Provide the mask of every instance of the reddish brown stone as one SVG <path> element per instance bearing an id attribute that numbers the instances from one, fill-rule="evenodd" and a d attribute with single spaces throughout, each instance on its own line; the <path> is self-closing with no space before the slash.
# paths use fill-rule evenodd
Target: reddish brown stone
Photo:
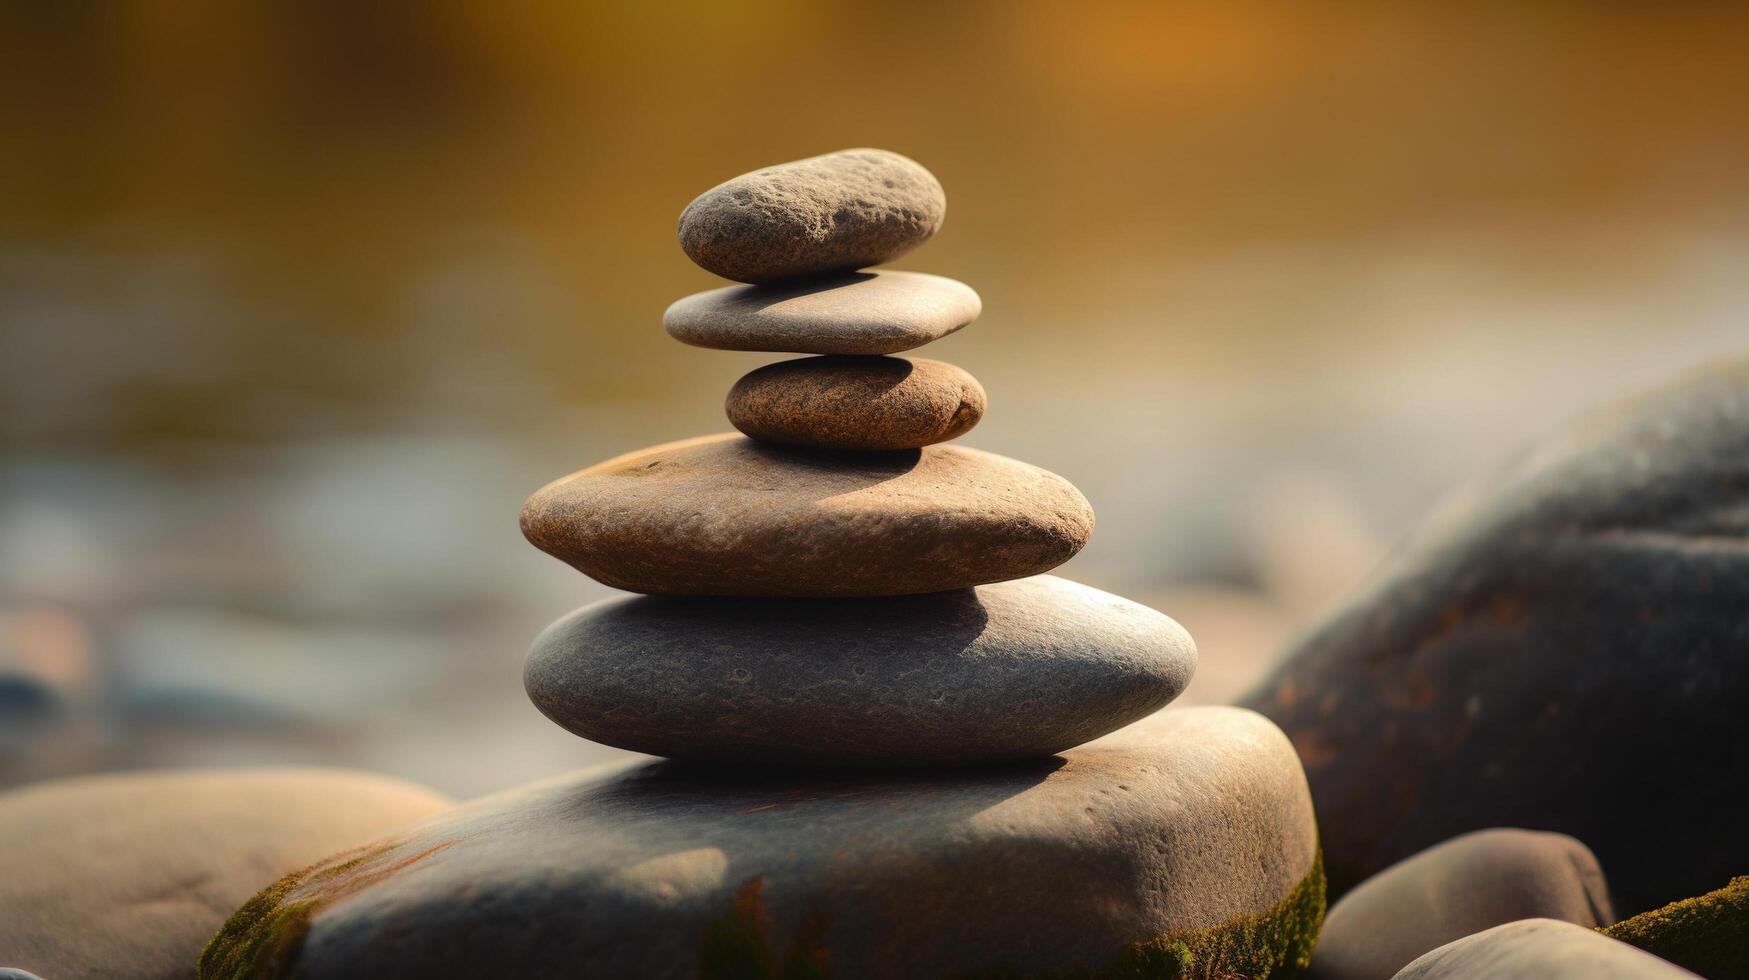
<path id="1" fill-rule="evenodd" d="M 609 586 L 651 594 L 842 597 L 911 594 L 968 587 L 1043 573 L 1078 553 L 1093 530 L 1093 512 L 1084 497 L 1062 477 L 1002 456 L 950 445 L 887 453 L 838 453 L 769 446 L 732 433 L 669 443 L 625 455 L 561 479 L 534 493 L 522 511 L 522 529 L 531 543 Z"/>
<path id="2" fill-rule="evenodd" d="M 954 439 L 970 430 L 981 418 L 986 406 L 986 393 L 973 377 L 956 366 L 934 360 L 879 357 L 817 357 L 786 361 L 762 367 L 743 377 L 730 391 L 725 405 L 729 419 L 740 431 L 761 441 L 817 448 L 872 451 L 910 449 Z"/>

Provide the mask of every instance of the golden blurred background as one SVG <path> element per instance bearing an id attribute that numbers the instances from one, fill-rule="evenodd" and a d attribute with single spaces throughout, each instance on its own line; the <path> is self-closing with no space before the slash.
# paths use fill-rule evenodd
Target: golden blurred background
<path id="1" fill-rule="evenodd" d="M 1749 7 L 1722 3 L 487 3 L 38 2 L 0 10 L 0 749 L 0 785 L 70 772 L 153 765 L 297 761 L 367 766 L 467 795 L 612 756 L 547 724 L 521 696 L 520 657 L 547 620 L 607 592 L 522 543 L 515 522 L 522 496 L 562 472 L 652 442 L 723 428 L 721 393 L 765 356 L 689 350 L 663 336 L 658 317 L 673 298 L 717 284 L 675 247 L 674 221 L 691 196 L 763 164 L 861 144 L 896 149 L 935 170 L 951 202 L 943 234 L 898 264 L 966 280 L 985 298 L 983 319 L 926 352 L 969 368 L 991 392 L 990 416 L 965 442 L 1050 467 L 1080 485 L 1100 513 L 1100 533 L 1064 574 L 1159 605 L 1197 635 L 1204 662 L 1190 698 L 1229 698 L 1445 491 L 1581 408 L 1749 345 Z"/>

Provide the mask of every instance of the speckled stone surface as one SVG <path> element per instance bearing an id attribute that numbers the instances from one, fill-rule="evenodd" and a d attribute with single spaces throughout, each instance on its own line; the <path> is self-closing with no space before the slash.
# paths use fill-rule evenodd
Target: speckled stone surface
<path id="1" fill-rule="evenodd" d="M 1468 830 L 1510 825 L 1560 831 L 1587 843 L 1607 871 L 1618 914 L 1629 915 L 1705 891 L 1749 867 L 1749 779 L 1720 777 L 1749 770 L 1749 361 L 1736 359 L 1570 425 L 1449 506 L 1338 611 L 1285 651 L 1281 666 L 1242 702 L 1273 717 L 1299 745 L 1316 798 L 1333 895 L 1408 855 Z"/>
<path id="2" fill-rule="evenodd" d="M 935 360 L 880 357 L 817 357 L 785 361 L 759 368 L 737 381 L 725 401 L 730 422 L 744 434 L 762 441 L 824 449 L 882 451 L 917 448 L 954 439 L 970 430 L 982 418 L 988 402 L 983 388 L 971 375 L 958 367 Z"/>
<path id="3" fill-rule="evenodd" d="M 1313 873 L 1317 850 L 1313 814 L 1299 765 L 1285 737 L 1261 716 L 1229 707 L 1164 711 L 1058 758 L 987 770 L 834 778 L 656 763 L 607 775 L 570 776 L 476 801 L 372 848 L 338 856 L 279 888 L 231 924 L 239 959 L 253 957 L 252 936 L 302 936 L 283 957 L 266 956 L 249 977 L 303 976 L 309 980 L 374 977 L 547 976 L 682 978 L 725 976 L 935 977 L 1096 970 L 1166 932 L 1205 929 L 1270 910 Z M 204 975 L 230 975 L 216 956 Z"/>
<path id="4" fill-rule="evenodd" d="M 1079 552 L 1093 530 L 1093 512 L 1084 497 L 1065 480 L 1039 468 L 994 454 L 950 445 L 890 453 L 830 453 L 769 446 L 734 433 L 664 444 L 618 457 L 550 484 L 533 494 L 522 511 L 522 530 L 530 542 L 610 587 L 651 594 L 819 597 L 898 595 L 968 587 L 1046 572 Z"/>
<path id="5" fill-rule="evenodd" d="M 1584 927 L 1557 920 L 1536 918 L 1501 925 L 1448 944 L 1421 956 L 1396 975 L 1396 980 L 1686 980 L 1693 980 L 1695 974 Z"/>
<path id="6" fill-rule="evenodd" d="M 29 785 L 0 794 L 0 963 L 57 980 L 182 980 L 194 977 L 199 950 L 234 908 L 273 880 L 332 853 L 447 809 L 448 799 L 406 782 L 353 771 L 282 769 L 160 771 L 70 778 Z"/>
<path id="7" fill-rule="evenodd" d="M 838 600 L 639 597 L 612 599 L 584 608 L 553 624 L 535 641 L 524 676 L 531 701 L 553 721 L 580 736 L 623 748 L 674 758 L 828 766 L 954 765 L 1044 757 L 1112 731 L 1162 707 L 1181 692 L 1194 671 L 1197 653 L 1189 635 L 1167 616 L 1130 601 L 1051 575 L 971 589 L 914 596 Z"/>
<path id="8" fill-rule="evenodd" d="M 940 228 L 946 209 L 945 193 L 933 174 L 914 161 L 886 150 L 860 148 L 840 151 L 760 169 L 725 182 L 698 196 L 681 214 L 678 231 L 681 247 L 692 260 L 710 272 L 741 282 L 762 283 L 854 269 L 890 261 L 931 237 Z"/>
<path id="9" fill-rule="evenodd" d="M 967 285 L 945 277 L 922 273 L 884 270 L 872 273 L 850 273 L 798 284 L 726 287 L 690 295 L 672 303 L 663 316 L 664 329 L 674 338 L 694 346 L 717 349 L 849 355 L 882 355 L 918 348 L 958 330 L 976 320 L 982 308 L 978 294 Z"/>
<path id="10" fill-rule="evenodd" d="M 1329 911 L 1309 975 L 1316 980 L 1388 980 L 1412 960 L 1441 945 L 1504 923 L 1529 918 L 1549 918 L 1589 927 L 1608 925 L 1614 920 L 1607 885 L 1595 857 L 1582 843 L 1566 835 L 1498 827 L 1466 834 L 1411 857 L 1364 881 Z"/>

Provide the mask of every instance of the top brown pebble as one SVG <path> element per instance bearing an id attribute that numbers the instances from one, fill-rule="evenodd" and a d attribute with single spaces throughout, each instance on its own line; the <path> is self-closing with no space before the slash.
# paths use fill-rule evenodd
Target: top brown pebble
<path id="1" fill-rule="evenodd" d="M 945 216 L 945 193 L 929 170 L 901 155 L 880 149 L 850 149 L 765 168 L 732 179 L 700 195 L 683 211 L 679 223 L 680 246 L 698 265 L 718 275 L 745 283 L 767 283 L 856 269 L 889 261 L 929 239 L 939 228 Z"/>

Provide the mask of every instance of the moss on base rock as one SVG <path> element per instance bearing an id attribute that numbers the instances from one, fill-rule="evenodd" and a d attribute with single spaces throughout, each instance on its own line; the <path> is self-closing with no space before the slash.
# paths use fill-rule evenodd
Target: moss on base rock
<path id="1" fill-rule="evenodd" d="M 1712 980 L 1749 980 L 1749 876 L 1735 877 L 1726 887 L 1641 914 L 1599 930 L 1603 934 L 1639 948 Z"/>
<path id="2" fill-rule="evenodd" d="M 1288 895 L 1260 914 L 1239 916 L 1207 929 L 1169 932 L 1126 948 L 1102 969 L 1041 972 L 1009 967 L 978 971 L 960 976 L 959 980 L 1147 980 L 1288 980 L 1301 974 L 1309 965 L 1326 910 L 1326 884 L 1321 852 L 1305 877 Z"/>

